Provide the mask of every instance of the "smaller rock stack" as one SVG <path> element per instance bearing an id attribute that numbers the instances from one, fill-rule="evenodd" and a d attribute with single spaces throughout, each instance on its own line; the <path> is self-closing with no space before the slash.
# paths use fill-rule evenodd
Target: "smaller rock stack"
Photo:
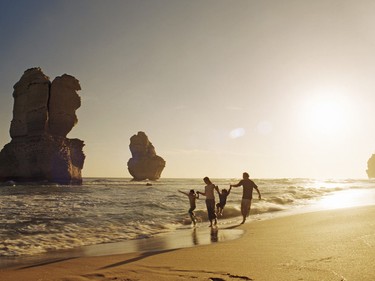
<path id="1" fill-rule="evenodd" d="M 366 171 L 369 179 L 370 178 L 375 178 L 375 154 L 373 154 L 369 159 L 367 163 L 368 169 Z"/>
<path id="2" fill-rule="evenodd" d="M 159 179 L 164 168 L 166 163 L 164 159 L 156 154 L 154 147 L 144 132 L 138 132 L 138 134 L 131 137 L 129 146 L 132 156 L 127 163 L 128 167 L 129 173 L 133 176 L 134 180 L 155 180 Z"/>

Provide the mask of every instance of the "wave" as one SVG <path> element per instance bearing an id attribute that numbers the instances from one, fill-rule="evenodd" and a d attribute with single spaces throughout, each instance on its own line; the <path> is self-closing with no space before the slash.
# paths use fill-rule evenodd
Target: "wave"
<path id="1" fill-rule="evenodd" d="M 152 186 L 147 186 L 147 181 L 141 182 L 133 182 L 129 179 L 85 178 L 82 186 L 65 186 L 42 184 L 17 184 L 13 186 L 1 186 L 0 191 L 0 256 L 32 255 L 58 249 L 68 249 L 81 246 L 136 239 L 145 239 L 160 233 L 169 232 L 182 226 L 192 224 L 187 211 L 189 207 L 189 199 L 176 191 L 179 189 L 187 191 L 190 189 L 203 190 L 203 184 L 202 179 L 163 179 L 152 183 Z M 263 179 L 255 180 L 262 194 L 262 200 L 258 201 L 255 193 L 251 208 L 251 215 L 259 215 L 277 212 L 309 204 L 328 194 L 348 189 L 373 188 L 375 181 L 357 180 L 333 180 L 293 179 Z M 240 207 L 242 194 L 242 188 L 234 188 L 231 193 L 224 209 L 223 216 L 218 216 L 219 224 L 225 224 L 241 217 Z M 208 222 L 204 199 L 199 199 L 197 203 L 197 208 L 195 212 L 199 222 Z M 217 179 L 214 183 L 220 186 L 226 186 L 238 180 L 232 179 Z"/>
<path id="2" fill-rule="evenodd" d="M 225 207 L 223 211 L 223 215 L 217 215 L 218 220 L 225 219 L 229 219 L 237 217 L 241 215 L 241 212 L 239 208 L 234 206 L 225 206 Z M 194 211 L 194 212 L 198 222 L 208 222 L 208 218 L 207 211 L 206 209 L 198 209 Z M 192 223 L 190 218 L 188 214 L 187 213 L 182 215 L 181 214 L 181 218 L 178 222 L 184 225 L 188 225 Z"/>

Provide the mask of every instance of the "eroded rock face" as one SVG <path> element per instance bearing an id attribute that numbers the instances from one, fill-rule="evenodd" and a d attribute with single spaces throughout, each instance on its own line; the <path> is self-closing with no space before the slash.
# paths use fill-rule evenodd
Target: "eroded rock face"
<path id="1" fill-rule="evenodd" d="M 375 178 L 375 154 L 373 154 L 370 158 L 367 163 L 368 164 L 368 168 L 366 172 L 367 172 L 368 178 Z"/>
<path id="2" fill-rule="evenodd" d="M 66 74 L 55 78 L 52 83 L 51 86 L 49 106 L 49 120 L 48 124 L 50 133 L 56 135 L 64 136 L 64 137 L 68 134 L 78 121 L 75 111 L 81 106 L 81 100 L 79 96 L 76 91 L 81 90 L 78 80 L 72 76 Z"/>
<path id="3" fill-rule="evenodd" d="M 144 132 L 138 132 L 138 135 L 133 135 L 130 139 L 130 143 L 129 147 L 133 157 L 129 159 L 128 163 L 128 167 L 129 173 L 133 176 L 134 180 L 143 180 L 147 179 L 151 180 L 155 180 L 159 179 L 164 168 L 166 163 L 164 159 L 156 154 L 154 147 Z"/>
<path id="4" fill-rule="evenodd" d="M 13 95 L 14 99 L 13 116 L 13 120 L 11 121 L 10 134 L 12 138 L 30 135 L 39 135 L 45 132 L 48 118 L 48 105 L 50 82 L 48 77 L 44 75 L 40 68 L 31 68 L 33 69 L 26 70 L 20 80 L 14 86 L 14 90 Z"/>
<path id="5" fill-rule="evenodd" d="M 80 98 L 76 92 L 80 87 L 79 82 L 72 76 L 65 74 L 57 78 L 51 83 L 49 79 L 40 68 L 32 68 L 25 71 L 19 82 L 14 85 L 14 96 L 13 118 L 10 129 L 11 142 L 5 146 L 0 153 L 0 181 L 46 181 L 67 184 L 74 183 L 79 185 L 82 181 L 81 171 L 83 167 L 85 156 L 82 150 L 84 145 L 83 141 L 76 139 L 69 139 L 65 137 L 78 121 L 74 111 L 80 107 Z"/>

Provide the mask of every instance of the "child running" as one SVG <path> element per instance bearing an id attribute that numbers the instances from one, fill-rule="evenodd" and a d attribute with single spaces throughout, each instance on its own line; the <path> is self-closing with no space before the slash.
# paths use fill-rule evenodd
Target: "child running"
<path id="1" fill-rule="evenodd" d="M 217 207 L 216 213 L 221 216 L 223 215 L 223 211 L 226 204 L 227 198 L 227 196 L 229 196 L 231 190 L 231 186 L 229 189 L 230 190 L 222 189 L 221 192 L 217 189 L 217 192 L 219 196 L 219 203 L 216 204 L 216 209 Z"/>
<path id="2" fill-rule="evenodd" d="M 178 190 L 179 192 L 188 196 L 190 204 L 190 208 L 188 211 L 190 217 L 194 225 L 196 225 L 197 219 L 193 211 L 195 210 L 196 206 L 196 199 L 199 199 L 199 194 L 196 194 L 194 190 L 192 188 L 189 193 L 188 193 Z"/>

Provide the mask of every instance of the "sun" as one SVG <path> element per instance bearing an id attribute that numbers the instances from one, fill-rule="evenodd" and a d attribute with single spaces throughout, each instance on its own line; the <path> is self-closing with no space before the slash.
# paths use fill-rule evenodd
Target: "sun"
<path id="1" fill-rule="evenodd" d="M 308 113 L 308 117 L 309 127 L 316 132 L 324 134 L 335 134 L 343 129 L 345 116 L 343 108 L 336 102 L 330 100 L 317 101 L 313 104 L 312 104 L 310 109 Z"/>
<path id="2" fill-rule="evenodd" d="M 337 136 L 345 131 L 349 122 L 348 117 L 349 119 L 350 111 L 348 108 L 348 104 L 341 96 L 326 94 L 322 94 L 320 95 L 314 95 L 307 98 L 305 103 L 303 107 L 303 116 L 304 114 L 303 123 L 305 128 L 312 134 L 320 136 Z"/>

